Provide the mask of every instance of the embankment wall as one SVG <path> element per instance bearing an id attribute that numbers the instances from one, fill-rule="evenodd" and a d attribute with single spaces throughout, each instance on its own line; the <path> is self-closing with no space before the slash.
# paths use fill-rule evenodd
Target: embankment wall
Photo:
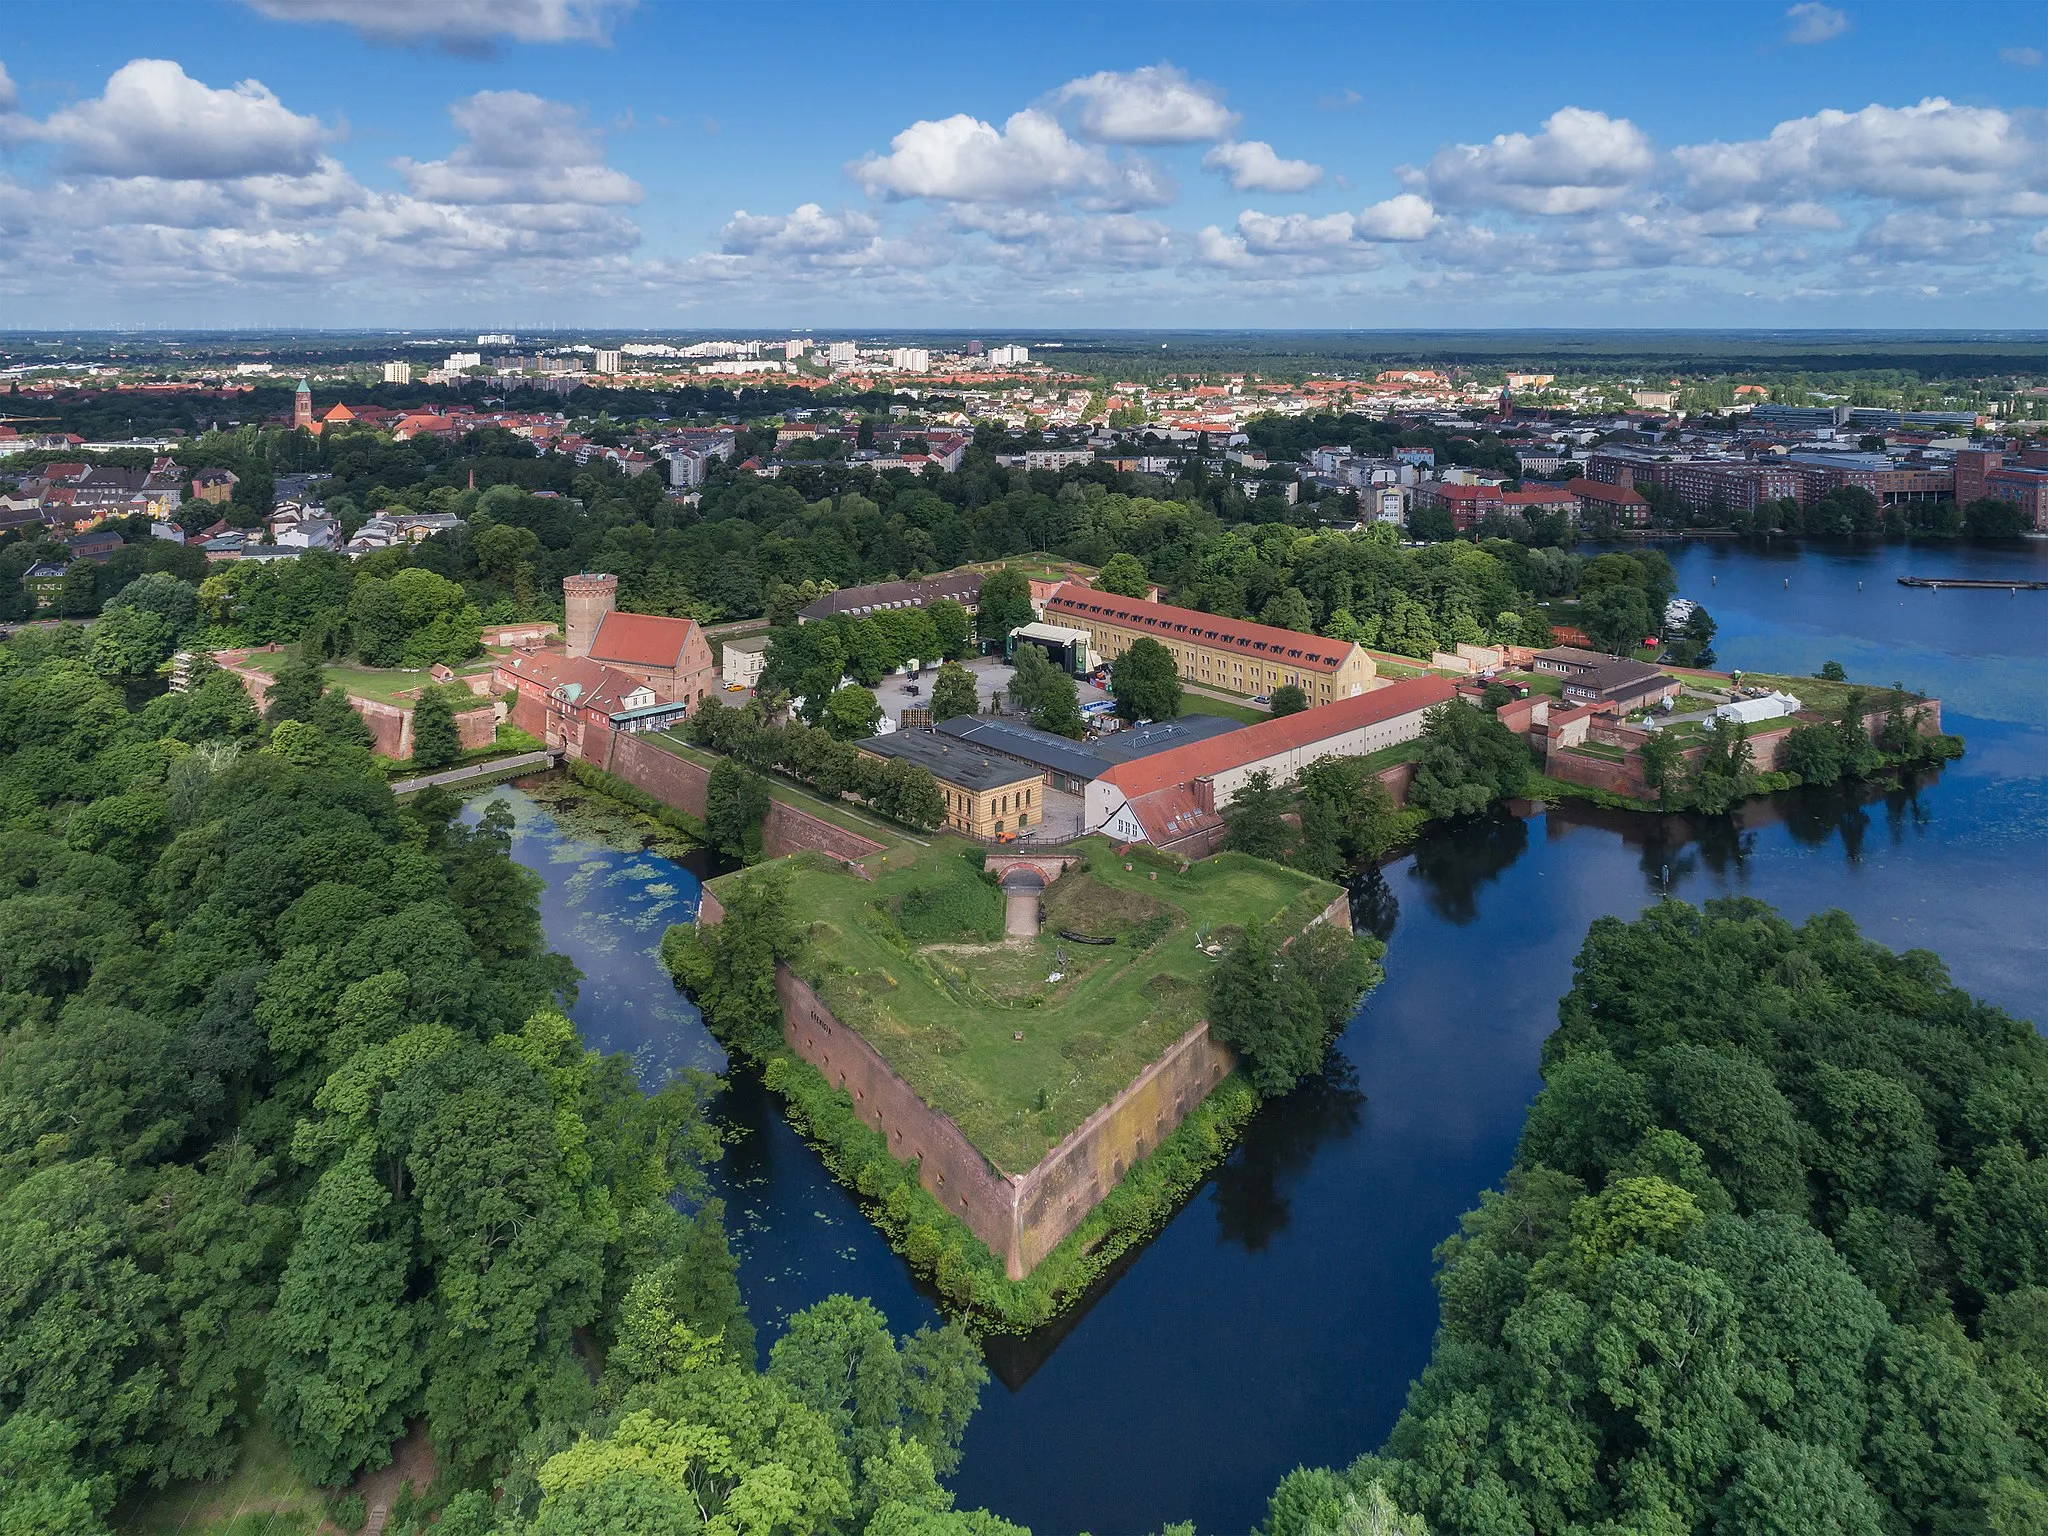
<path id="1" fill-rule="evenodd" d="M 651 744 L 635 735 L 613 731 L 601 754 L 592 754 L 593 763 L 644 792 L 702 821 L 706 811 L 710 771 L 700 764 Z M 769 858 L 807 850 L 821 851 L 840 859 L 859 859 L 883 850 L 884 844 L 838 826 L 779 799 L 772 799 L 763 821 L 763 850 Z"/>

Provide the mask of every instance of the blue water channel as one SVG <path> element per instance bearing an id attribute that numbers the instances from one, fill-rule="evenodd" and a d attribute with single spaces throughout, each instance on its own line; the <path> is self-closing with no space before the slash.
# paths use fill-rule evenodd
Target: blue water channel
<path id="1" fill-rule="evenodd" d="M 1802 673 L 1839 659 L 1854 677 L 1933 691 L 1970 753 L 1925 781 L 1876 793 L 1793 792 L 1713 823 L 1564 807 L 1526 819 L 1502 817 L 1440 832 L 1360 886 L 1355 917 L 1388 939 L 1387 979 L 1337 1041 L 1326 1076 L 1263 1110 L 1227 1164 L 1085 1309 L 1042 1338 L 992 1345 L 993 1381 L 967 1437 L 957 1494 L 1047 1535 L 1143 1533 L 1188 1518 L 1203 1532 L 1247 1531 L 1277 1479 L 1296 1464 L 1341 1463 L 1382 1441 L 1427 1355 L 1436 1320 L 1431 1251 L 1508 1166 L 1576 949 L 1594 917 L 1634 913 L 1666 892 L 1693 902 L 1735 893 L 1764 898 L 1794 918 L 1841 906 L 1879 943 L 1937 950 L 1961 984 L 2022 1016 L 2037 1017 L 2048 966 L 2048 594 L 1901 589 L 1898 574 L 2048 579 L 2048 547 L 1767 549 L 1705 542 L 1671 549 L 1682 587 L 1720 620 L 1720 665 Z M 686 1065 L 721 1071 L 724 1057 L 657 966 L 662 929 L 695 908 L 703 854 L 671 860 L 510 789 L 518 857 L 543 876 L 546 932 L 587 977 L 574 1016 L 594 1047 L 630 1052 L 648 1081 Z M 870 1296 L 902 1331 L 938 1315 L 902 1265 L 745 1073 L 735 1073 L 719 1107 L 736 1140 L 718 1173 L 763 1347 L 789 1312 L 837 1290 Z"/>

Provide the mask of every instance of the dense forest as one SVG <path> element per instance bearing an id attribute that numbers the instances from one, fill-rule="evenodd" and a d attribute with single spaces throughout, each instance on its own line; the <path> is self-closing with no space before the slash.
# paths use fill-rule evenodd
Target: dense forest
<path id="1" fill-rule="evenodd" d="M 537 878 L 512 862 L 502 806 L 466 823 L 451 797 L 395 803 L 349 709 L 319 688 L 282 690 L 263 720 L 233 678 L 202 666 L 190 689 L 133 707 L 91 664 L 95 632 L 27 631 L 0 648 L 0 1523 L 7 1536 L 94 1536 L 126 1498 L 173 1481 L 225 1475 L 254 1425 L 282 1439 L 306 1484 L 335 1489 L 387 1462 L 409 1431 L 430 1441 L 442 1478 L 391 1530 L 433 1527 L 449 1536 L 696 1531 L 1000 1536 L 1002 1522 L 953 1510 L 942 1484 L 986 1374 L 976 1346 L 954 1326 L 897 1340 L 867 1303 L 834 1297 L 796 1316 L 761 1366 L 705 1168 L 720 1150 L 705 1109 L 717 1083 L 691 1071 L 644 1092 L 624 1059 L 585 1051 L 564 1012 L 579 978 L 542 940 Z M 362 1501 L 336 1497 L 335 1518 L 361 1524 Z"/>
<path id="2" fill-rule="evenodd" d="M 2048 1528 L 2048 1046 L 2029 1025 L 1960 992 L 1929 952 L 1894 953 L 1866 941 L 1839 911 L 1794 926 L 1755 900 L 1727 898 L 1698 909 L 1667 900 L 1634 921 L 1597 920 L 1580 954 L 1512 1171 L 1439 1251 L 1442 1317 L 1433 1355 L 1385 1447 L 1344 1471 L 1298 1470 L 1273 1495 L 1266 1536 L 1333 1530 L 1375 1484 L 1437 1533 L 1826 1533 L 1830 1536 L 2019 1536 Z"/>

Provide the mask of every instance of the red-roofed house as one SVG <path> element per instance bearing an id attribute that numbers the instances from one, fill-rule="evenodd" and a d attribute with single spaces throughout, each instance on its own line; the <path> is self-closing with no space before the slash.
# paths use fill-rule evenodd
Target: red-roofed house
<path id="1" fill-rule="evenodd" d="M 1522 490 L 1503 493 L 1502 500 L 1506 510 L 1528 516 L 1562 512 L 1575 519 L 1580 511 L 1579 499 L 1565 487 L 1554 485 L 1525 485 Z"/>
<path id="2" fill-rule="evenodd" d="M 538 650 L 513 654 L 500 661 L 493 673 L 493 690 L 515 690 L 512 723 L 545 741 L 549 748 L 580 758 L 603 755 L 586 749 L 585 731 L 590 725 L 631 732 L 654 729 L 679 721 L 687 713 L 685 704 L 657 699 L 653 686 L 618 669 L 583 659 Z"/>
<path id="3" fill-rule="evenodd" d="M 1425 482 L 1417 488 L 1420 500 L 1433 503 L 1450 512 L 1454 527 L 1461 532 L 1473 528 L 1488 514 L 1505 510 L 1503 493 L 1500 486 L 1492 484 L 1464 484 L 1449 482 Z"/>
<path id="4" fill-rule="evenodd" d="M 662 702 L 683 702 L 694 707 L 720 686 L 709 645 L 699 625 L 688 619 L 613 611 L 604 615 L 590 644 L 589 659 L 643 680 L 653 687 Z"/>
<path id="5" fill-rule="evenodd" d="M 1123 841 L 1143 841 L 1179 852 L 1207 854 L 1221 835 L 1222 812 L 1250 774 L 1265 770 L 1279 783 L 1291 782 L 1307 765 L 1328 756 L 1361 756 L 1419 737 L 1429 710 L 1455 697 L 1451 681 L 1434 675 L 1390 682 L 1370 692 L 1118 764 L 1090 782 L 1084 792 L 1084 827 Z"/>
<path id="6" fill-rule="evenodd" d="M 1302 687 L 1313 706 L 1363 694 L 1376 675 L 1373 660 L 1354 643 L 1102 592 L 1078 583 L 1062 583 L 1045 597 L 1041 610 L 1048 621 L 1088 631 L 1095 654 L 1112 661 L 1140 637 L 1155 639 L 1170 650 L 1185 682 L 1240 695 L 1266 694 L 1288 682 Z"/>
<path id="7" fill-rule="evenodd" d="M 1583 513 L 1609 512 L 1616 523 L 1628 526 L 1642 526 L 1647 520 L 1649 508 L 1647 500 L 1631 486 L 1612 485 L 1581 478 L 1569 481 L 1565 489 L 1578 499 Z"/>

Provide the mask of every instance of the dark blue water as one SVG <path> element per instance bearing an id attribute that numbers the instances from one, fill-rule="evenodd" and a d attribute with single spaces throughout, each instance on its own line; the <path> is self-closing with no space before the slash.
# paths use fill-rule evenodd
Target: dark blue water
<path id="1" fill-rule="evenodd" d="M 1388 936 L 1388 979 L 1339 1040 L 1327 1078 L 1262 1111 L 1237 1152 L 1171 1225 L 1054 1338 L 996 1344 L 993 1383 L 968 1434 L 957 1493 L 1047 1535 L 1139 1533 L 1184 1518 L 1208 1533 L 1249 1529 L 1275 1481 L 1295 1464 L 1340 1463 L 1381 1442 L 1427 1354 L 1436 1319 L 1430 1252 L 1507 1167 L 1576 948 L 1595 916 L 1632 914 L 1667 890 L 1686 901 L 1738 893 L 1764 898 L 1795 918 L 1838 905 L 1885 945 L 1936 949 L 1960 983 L 2021 1015 L 2034 1016 L 2048 970 L 2041 919 L 2048 906 L 2048 593 L 1925 593 L 1897 587 L 1899 573 L 2048 578 L 2048 547 L 1767 551 L 1721 544 L 1673 550 L 1683 590 L 1719 619 L 1721 665 L 1808 673 L 1832 657 L 1856 676 L 1934 691 L 1970 755 L 1920 783 L 1870 795 L 1795 792 L 1710 824 L 1565 807 L 1527 820 L 1501 819 L 1434 836 L 1361 893 L 1359 917 Z M 687 1002 L 675 997 L 652 958 L 663 924 L 695 899 L 694 877 L 669 862 L 562 839 L 530 803 L 522 807 L 518 854 L 548 878 L 547 931 L 590 977 L 575 1014 L 594 1045 L 632 1051 L 647 1069 L 719 1062 Z M 790 1311 L 836 1289 L 871 1295 L 902 1330 L 936 1315 L 896 1259 L 744 1076 L 723 1101 L 740 1138 L 723 1169 L 749 1303 L 767 1334 Z"/>

